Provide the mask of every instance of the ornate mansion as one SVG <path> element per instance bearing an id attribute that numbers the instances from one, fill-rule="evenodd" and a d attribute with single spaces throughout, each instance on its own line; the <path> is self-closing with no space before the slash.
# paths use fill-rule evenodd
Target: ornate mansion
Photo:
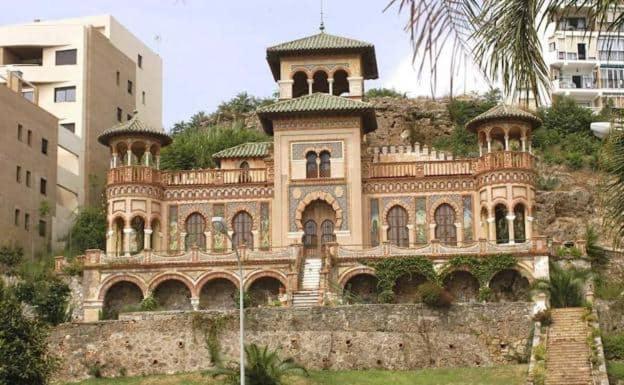
<path id="1" fill-rule="evenodd" d="M 84 285 L 84 316 L 87 321 L 97 320 L 101 313 L 115 313 L 152 294 L 164 310 L 235 308 L 233 297 L 240 284 L 246 288 L 254 306 L 311 306 L 339 300 L 346 288 L 363 301 L 376 301 L 376 272 L 369 262 L 418 256 L 431 260 L 438 269 L 454 255 L 482 257 L 510 254 L 518 260 L 517 266 L 494 275 L 488 284 L 497 300 L 516 300 L 526 293 L 530 281 L 548 275 L 548 249 L 546 239 L 537 234 L 534 216 L 536 172 L 531 146 L 531 133 L 541 122 L 534 114 L 500 104 L 469 122 L 466 127 L 478 137 L 479 157 L 459 159 L 424 145 L 374 147 L 367 144 L 367 135 L 378 128 L 374 108 L 362 100 L 365 81 L 379 77 L 373 44 L 323 33 L 267 48 L 267 61 L 279 89 L 279 101 L 256 110 L 263 129 L 273 139 L 267 142 L 247 143 L 214 154 L 218 168 L 177 171 L 160 170 L 160 150 L 172 141 L 165 133 L 142 122 L 139 115 L 100 134 L 99 141 L 110 149 L 111 157 L 106 189 L 108 225 L 105 251 L 89 250 L 85 256 Z M 480 284 L 468 270 L 457 269 L 444 284 L 459 302 L 476 300 Z M 395 302 L 413 302 L 418 277 L 407 276 L 397 281 Z M 211 222 L 211 217 L 225 217 L 230 237 L 214 231 Z M 241 256 L 244 272 L 243 282 L 238 278 L 236 252 Z"/>

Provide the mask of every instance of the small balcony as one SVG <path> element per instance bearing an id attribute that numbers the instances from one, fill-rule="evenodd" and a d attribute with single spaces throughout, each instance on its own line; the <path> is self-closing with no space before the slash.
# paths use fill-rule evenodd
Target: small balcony
<path id="1" fill-rule="evenodd" d="M 503 169 L 525 169 L 532 170 L 535 166 L 535 156 L 528 152 L 508 151 L 498 151 L 485 154 L 480 157 L 477 162 L 476 169 L 477 173 L 500 170 Z"/>
<path id="2" fill-rule="evenodd" d="M 431 176 L 453 176 L 470 175 L 474 172 L 476 163 L 474 159 L 462 159 L 458 160 L 438 161 L 391 162 L 370 163 L 368 178 L 421 178 Z"/>
<path id="3" fill-rule="evenodd" d="M 108 170 L 107 179 L 107 185 L 120 184 L 127 184 L 131 183 L 142 184 L 156 184 L 160 182 L 161 172 L 151 167 L 145 166 L 124 166 L 111 169 Z"/>
<path id="4" fill-rule="evenodd" d="M 196 185 L 216 185 L 237 184 L 264 183 L 268 182 L 268 173 L 266 168 L 250 168 L 248 169 L 206 169 L 178 171 L 168 171 L 162 172 L 161 179 L 163 184 L 169 186 Z"/>

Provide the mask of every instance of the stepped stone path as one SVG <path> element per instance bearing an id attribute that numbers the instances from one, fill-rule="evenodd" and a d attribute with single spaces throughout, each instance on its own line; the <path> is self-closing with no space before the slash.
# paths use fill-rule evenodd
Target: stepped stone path
<path id="1" fill-rule="evenodd" d="M 546 385 L 588 385 L 593 384 L 590 361 L 591 352 L 587 342 L 589 330 L 586 322 L 583 318 L 584 308 L 563 308 L 561 309 L 552 309 L 552 323 L 548 330 L 546 369 Z"/>

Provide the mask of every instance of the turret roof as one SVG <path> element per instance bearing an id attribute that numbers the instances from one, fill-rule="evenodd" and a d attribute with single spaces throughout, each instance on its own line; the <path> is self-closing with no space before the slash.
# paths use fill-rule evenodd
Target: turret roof
<path id="1" fill-rule="evenodd" d="M 172 140 L 170 136 L 166 134 L 163 130 L 158 130 L 148 126 L 139 119 L 138 114 L 136 114 L 129 120 L 118 124 L 103 131 L 98 137 L 98 141 L 103 145 L 107 145 L 113 137 L 119 136 L 140 134 L 139 135 L 152 137 L 160 140 L 163 146 L 170 144 Z"/>
<path id="2" fill-rule="evenodd" d="M 466 129 L 473 130 L 479 125 L 486 122 L 494 120 L 501 120 L 508 119 L 525 121 L 531 124 L 534 128 L 542 124 L 542 120 L 532 113 L 511 105 L 499 104 L 474 118 L 466 123 Z"/>

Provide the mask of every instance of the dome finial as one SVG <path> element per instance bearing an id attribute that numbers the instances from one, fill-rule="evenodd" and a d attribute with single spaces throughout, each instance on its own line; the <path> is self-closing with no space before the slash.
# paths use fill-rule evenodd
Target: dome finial
<path id="1" fill-rule="evenodd" d="M 323 0 L 320 0 L 320 25 L 319 30 L 320 28 L 321 33 L 323 33 L 325 29 L 324 21 L 323 4 Z"/>

